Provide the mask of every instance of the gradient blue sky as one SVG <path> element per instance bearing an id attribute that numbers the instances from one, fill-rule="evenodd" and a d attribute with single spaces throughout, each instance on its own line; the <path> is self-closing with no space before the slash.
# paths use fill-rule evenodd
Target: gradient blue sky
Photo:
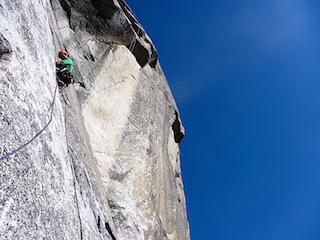
<path id="1" fill-rule="evenodd" d="M 195 240 L 320 240 L 320 49 L 320 1 L 306 0 L 237 0 L 169 1 L 126 0 L 133 10 L 155 44 L 159 53 L 160 61 L 178 105 L 183 123 L 186 129 L 186 135 L 181 144 L 181 158 L 191 236 Z"/>

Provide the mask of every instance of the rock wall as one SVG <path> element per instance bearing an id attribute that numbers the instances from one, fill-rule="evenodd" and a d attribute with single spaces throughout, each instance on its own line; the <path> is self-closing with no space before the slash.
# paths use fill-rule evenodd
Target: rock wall
<path id="1" fill-rule="evenodd" d="M 0 117 L 0 158 L 5 156 L 0 162 L 0 239 L 190 239 L 180 165 L 179 143 L 185 134 L 179 116 L 178 110 L 158 61 L 155 47 L 127 4 L 121 0 L 23 0 L 0 1 Z M 70 85 L 66 93 L 60 94 L 56 86 L 55 75 L 55 64 L 57 51 L 67 48 L 74 63 L 75 84 Z"/>

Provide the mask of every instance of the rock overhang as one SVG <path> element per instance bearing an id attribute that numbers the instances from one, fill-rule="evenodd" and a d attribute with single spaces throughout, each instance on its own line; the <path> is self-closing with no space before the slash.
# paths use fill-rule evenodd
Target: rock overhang
<path id="1" fill-rule="evenodd" d="M 87 1 L 65 0 L 59 0 L 68 17 L 71 29 L 76 30 L 78 29 L 89 33 L 95 36 L 100 41 L 108 43 L 115 43 L 125 45 L 132 53 L 141 67 L 143 67 L 147 64 L 154 68 L 155 68 L 158 61 L 158 54 L 154 45 L 142 26 L 138 21 L 132 10 L 130 8 L 124 0 L 95 0 Z"/>

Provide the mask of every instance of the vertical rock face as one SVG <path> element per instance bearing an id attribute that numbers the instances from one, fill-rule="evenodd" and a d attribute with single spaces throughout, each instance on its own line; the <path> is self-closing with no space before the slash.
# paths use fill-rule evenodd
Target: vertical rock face
<path id="1" fill-rule="evenodd" d="M 0 107 L 0 157 L 5 156 L 0 162 L 0 239 L 186 239 L 190 239 L 181 173 L 179 144 L 184 134 L 177 107 L 157 59 L 157 53 L 152 42 L 126 3 L 121 0 L 42 0 L 8 1 L 0 0 Z M 74 63 L 75 84 L 69 87 L 66 93 L 60 94 L 56 86 L 54 64 L 58 50 L 67 48 Z"/>

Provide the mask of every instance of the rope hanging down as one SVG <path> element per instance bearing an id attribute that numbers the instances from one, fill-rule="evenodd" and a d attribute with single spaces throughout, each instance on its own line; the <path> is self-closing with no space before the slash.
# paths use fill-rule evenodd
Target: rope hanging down
<path id="1" fill-rule="evenodd" d="M 7 154 L 1 157 L 0 160 L 1 161 L 20 151 L 31 143 L 38 137 L 42 134 L 42 133 L 50 124 L 52 120 L 53 116 L 54 105 L 56 97 L 57 88 L 58 86 L 56 85 L 54 93 L 54 97 L 50 107 L 51 109 L 51 113 L 49 122 L 45 125 L 43 129 L 36 134 L 33 138 L 18 148 Z"/>
<path id="2" fill-rule="evenodd" d="M 137 38 L 138 37 L 139 37 L 140 28 L 139 27 L 137 33 L 135 33 L 135 31 L 133 27 L 131 27 L 133 31 L 134 35 L 130 44 L 129 49 L 132 53 L 134 49 L 137 41 Z M 137 37 L 135 36 L 137 35 Z"/>

